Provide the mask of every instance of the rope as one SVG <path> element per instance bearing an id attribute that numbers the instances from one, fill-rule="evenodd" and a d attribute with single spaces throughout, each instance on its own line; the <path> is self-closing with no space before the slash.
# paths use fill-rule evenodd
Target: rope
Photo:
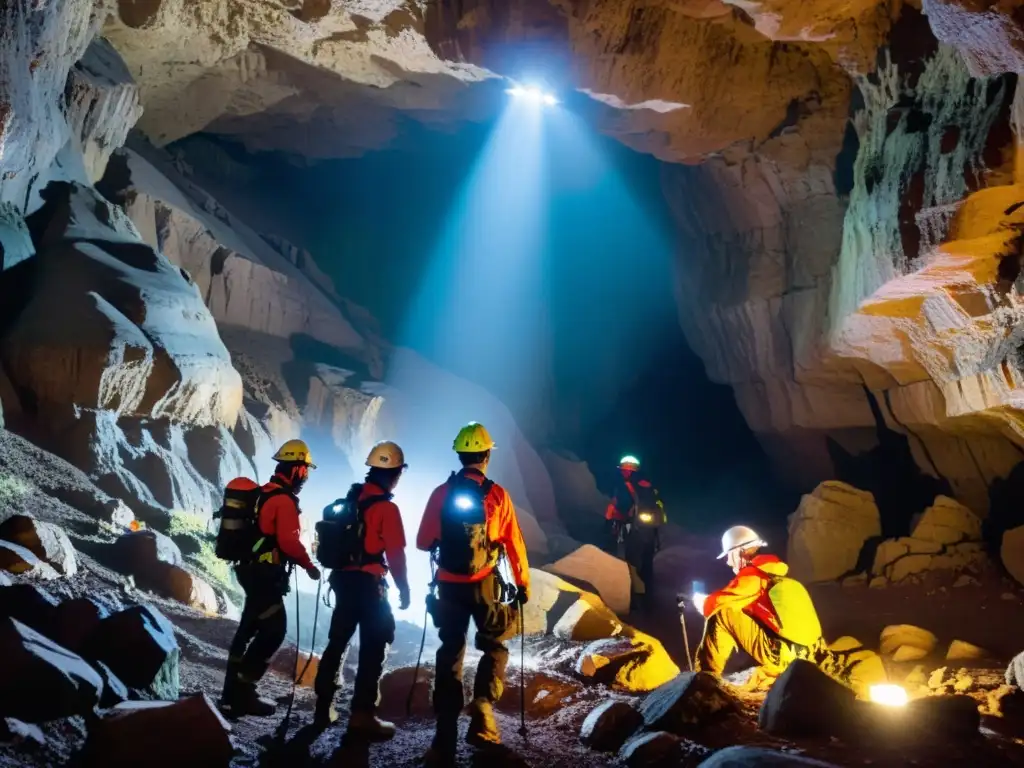
<path id="1" fill-rule="evenodd" d="M 309 668 L 315 647 L 316 627 L 319 609 L 320 595 L 323 579 L 318 580 L 316 603 L 310 651 L 307 661 L 300 674 L 299 668 L 300 660 L 300 629 L 301 625 L 300 614 L 300 604 L 297 571 L 293 569 L 296 604 L 296 644 L 294 677 L 285 717 L 275 733 L 275 739 L 282 744 L 285 740 L 293 709 L 298 683 L 305 675 Z"/>
<path id="2" fill-rule="evenodd" d="M 525 630 L 524 605 L 520 603 L 519 610 L 520 640 L 521 644 L 520 683 L 521 694 L 520 697 L 520 714 L 521 724 L 519 729 L 519 733 L 525 741 L 527 734 L 525 715 Z"/>
<path id="3" fill-rule="evenodd" d="M 415 667 L 413 679 L 411 683 L 406 703 L 406 714 L 408 718 L 412 713 L 412 703 L 416 684 L 418 680 L 422 657 L 425 647 L 425 641 L 427 629 L 427 621 L 429 613 L 430 597 L 433 593 L 436 586 L 436 567 L 432 552 L 431 557 L 431 563 L 432 579 L 429 585 L 429 590 L 425 601 L 423 627 L 420 646 Z"/>

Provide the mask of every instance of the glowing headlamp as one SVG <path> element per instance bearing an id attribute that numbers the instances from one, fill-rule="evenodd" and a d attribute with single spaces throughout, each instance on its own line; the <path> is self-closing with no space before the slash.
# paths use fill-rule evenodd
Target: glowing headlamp
<path id="1" fill-rule="evenodd" d="M 473 499 L 469 496 L 465 494 L 459 494 L 454 499 L 454 505 L 458 510 L 465 511 L 472 509 L 475 505 Z"/>
<path id="2" fill-rule="evenodd" d="M 898 707 L 906 706 L 908 700 L 907 692 L 901 686 L 893 684 L 880 684 L 869 687 L 869 696 L 871 701 L 885 706 Z"/>
<path id="3" fill-rule="evenodd" d="M 652 514 L 648 512 L 641 512 L 639 515 L 639 521 L 645 523 L 651 523 L 654 518 Z"/>

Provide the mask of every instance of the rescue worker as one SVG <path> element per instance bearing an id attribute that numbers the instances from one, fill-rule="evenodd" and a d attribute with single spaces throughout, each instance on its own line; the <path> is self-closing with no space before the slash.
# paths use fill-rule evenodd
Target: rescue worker
<path id="1" fill-rule="evenodd" d="M 298 564 L 313 580 L 319 580 L 320 573 L 300 539 L 300 527 L 298 495 L 308 478 L 310 470 L 315 469 L 308 446 L 302 440 L 288 440 L 272 458 L 278 462 L 272 478 L 263 486 L 257 516 L 260 538 L 254 551 L 255 560 L 235 565 L 236 577 L 246 597 L 238 628 L 230 646 L 221 706 L 224 711 L 234 717 L 244 715 L 269 716 L 275 712 L 275 704 L 258 696 L 256 686 L 265 674 L 272 658 L 283 642 L 286 634 L 286 612 L 283 598 L 289 592 L 289 575 L 292 567 Z"/>
<path id="2" fill-rule="evenodd" d="M 660 528 L 667 520 L 658 492 L 649 479 L 641 474 L 639 460 L 628 454 L 620 460 L 619 469 L 622 477 L 606 509 L 607 540 L 606 551 L 618 557 L 618 544 L 623 541 L 625 558 L 629 568 L 631 587 L 631 609 L 649 607 L 652 603 L 654 557 L 660 547 Z"/>
<path id="3" fill-rule="evenodd" d="M 886 676 L 880 657 L 868 650 L 831 651 L 825 643 L 819 619 L 807 590 L 800 582 L 787 576 L 790 567 L 774 555 L 758 553 L 766 544 L 754 530 L 746 526 L 734 526 L 723 534 L 720 559 L 724 559 L 736 576 L 724 588 L 708 596 L 694 595 L 694 605 L 706 618 L 704 633 L 696 652 L 695 669 L 720 677 L 732 653 L 739 647 L 753 658 L 759 667 L 746 685 L 754 689 L 770 684 L 794 660 L 800 658 L 814 663 L 828 675 L 854 689 L 863 698 L 871 684 L 885 682 Z"/>
<path id="4" fill-rule="evenodd" d="M 436 654 L 436 673 L 433 702 L 437 720 L 435 738 L 426 758 L 429 765 L 452 765 L 455 757 L 458 717 L 464 705 L 462 669 L 470 620 L 476 627 L 476 646 L 483 654 L 477 666 L 467 743 L 481 747 L 500 744 L 500 735 L 492 708 L 502 695 L 508 652 L 500 638 L 515 625 L 519 610 L 529 597 L 529 569 L 524 541 L 511 498 L 504 488 L 485 478 L 494 444 L 488 432 L 481 424 L 471 423 L 459 431 L 453 446 L 463 467 L 430 495 L 417 536 L 417 548 L 431 552 L 438 568 L 435 579 L 438 591 L 431 614 L 442 644 Z M 501 602 L 502 583 L 496 567 L 502 554 L 507 558 L 514 584 L 504 586 L 515 591 L 507 605 Z"/>
<path id="5" fill-rule="evenodd" d="M 396 443 L 385 441 L 373 446 L 366 460 L 367 475 L 357 498 L 359 502 L 371 502 L 362 510 L 365 527 L 363 564 L 332 571 L 329 580 L 337 600 L 332 617 L 327 646 L 320 660 L 315 686 L 317 697 L 314 724 L 322 730 L 337 718 L 333 700 L 338 687 L 338 674 L 349 643 L 358 627 L 360 632 L 358 669 L 355 681 L 348 732 L 372 741 L 389 739 L 396 733 L 394 724 L 377 718 L 375 712 L 379 699 L 379 685 L 389 645 L 394 642 L 395 622 L 389 602 L 385 576 L 390 572 L 398 590 L 401 610 L 407 609 L 410 602 L 405 553 L 406 539 L 399 509 L 390 499 L 407 465 L 402 450 Z"/>

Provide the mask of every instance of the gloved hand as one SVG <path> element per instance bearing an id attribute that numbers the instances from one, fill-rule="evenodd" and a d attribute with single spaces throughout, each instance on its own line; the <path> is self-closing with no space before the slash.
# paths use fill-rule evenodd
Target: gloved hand
<path id="1" fill-rule="evenodd" d="M 307 574 L 309 578 L 315 581 L 319 581 L 321 577 L 321 572 L 315 565 L 311 565 L 309 568 L 305 569 Z"/>
<path id="2" fill-rule="evenodd" d="M 516 594 L 514 598 L 514 602 L 519 605 L 523 605 L 527 603 L 529 599 L 529 596 L 526 587 L 522 585 L 518 585 L 516 589 Z"/>
<path id="3" fill-rule="evenodd" d="M 399 586 L 399 597 L 400 601 L 399 605 L 399 609 L 404 611 L 409 608 L 411 601 L 410 592 L 408 586 Z"/>

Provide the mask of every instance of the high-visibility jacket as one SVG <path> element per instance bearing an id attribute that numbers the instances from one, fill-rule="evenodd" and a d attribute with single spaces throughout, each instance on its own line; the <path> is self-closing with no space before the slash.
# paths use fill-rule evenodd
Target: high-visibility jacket
<path id="1" fill-rule="evenodd" d="M 758 555 L 722 589 L 708 596 L 704 606 L 704 616 L 709 618 L 719 611 L 729 608 L 741 610 L 767 628 L 789 642 L 808 647 L 814 646 L 822 637 L 821 625 L 807 590 L 800 582 L 787 577 L 789 566 L 774 555 Z"/>
<path id="2" fill-rule="evenodd" d="M 507 491 L 495 482 L 484 500 L 487 538 L 490 543 L 503 545 L 516 584 L 529 590 L 529 569 L 526 548 L 513 503 Z M 417 536 L 417 547 L 424 551 L 430 551 L 439 545 L 441 537 L 441 514 L 451 486 L 446 482 L 433 491 L 427 503 Z M 470 576 L 452 573 L 439 568 L 437 576 L 439 581 L 464 583 L 481 581 L 493 571 L 493 565 Z M 482 472 L 470 469 L 462 471 L 464 475 L 482 485 L 485 478 Z"/>
<path id="3" fill-rule="evenodd" d="M 290 493 L 281 491 L 290 488 L 285 478 L 275 475 L 262 489 L 264 493 L 272 494 L 260 505 L 258 522 L 261 533 L 273 542 L 267 553 L 275 564 L 290 560 L 304 569 L 312 568 L 313 564 L 309 554 L 301 541 L 300 510 L 295 497 Z"/>
<path id="4" fill-rule="evenodd" d="M 381 577 L 391 572 L 396 585 L 400 588 L 408 588 L 405 548 L 406 542 L 404 528 L 399 508 L 390 500 L 382 499 L 368 506 L 363 513 L 365 526 L 364 549 L 368 555 L 385 555 L 385 562 L 369 562 L 359 566 L 350 566 L 341 570 L 360 570 Z M 372 483 L 367 482 L 363 486 L 358 502 L 372 497 L 386 496 L 384 489 Z"/>

